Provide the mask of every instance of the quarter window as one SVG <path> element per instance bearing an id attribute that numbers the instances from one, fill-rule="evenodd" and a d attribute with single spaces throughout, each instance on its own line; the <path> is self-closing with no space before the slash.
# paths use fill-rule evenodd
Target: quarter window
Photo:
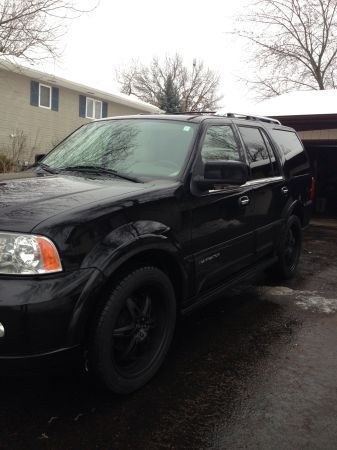
<path id="1" fill-rule="evenodd" d="M 285 162 L 283 167 L 286 175 L 289 176 L 296 176 L 304 173 L 308 173 L 308 170 L 310 170 L 310 163 L 301 142 L 298 137 L 294 131 L 278 129 L 272 130 L 272 135 L 277 144 L 279 149 L 283 153 L 285 158 Z"/>
<path id="2" fill-rule="evenodd" d="M 39 106 L 42 107 L 50 109 L 51 107 L 51 87 L 46 85 L 40 84 L 39 85 Z"/>
<path id="3" fill-rule="evenodd" d="M 229 126 L 225 125 L 223 126 L 210 126 L 207 131 L 204 141 L 201 153 L 203 161 L 228 160 L 240 161 L 241 157 L 239 149 L 236 141 L 234 135 L 232 128 Z"/>
<path id="4" fill-rule="evenodd" d="M 289 159 L 298 154 L 303 152 L 303 147 L 295 132 L 283 130 L 273 130 L 272 133 L 281 150 L 287 159 Z"/>
<path id="5" fill-rule="evenodd" d="M 244 127 L 240 126 L 239 129 L 247 151 L 248 161 L 250 166 L 251 172 L 251 179 L 267 178 L 273 176 L 273 171 L 269 154 L 265 142 L 261 133 L 258 128 L 250 127 Z"/>
<path id="6" fill-rule="evenodd" d="M 86 117 L 89 118 L 94 119 L 98 119 L 102 118 L 102 101 L 97 100 L 87 97 L 86 100 Z"/>

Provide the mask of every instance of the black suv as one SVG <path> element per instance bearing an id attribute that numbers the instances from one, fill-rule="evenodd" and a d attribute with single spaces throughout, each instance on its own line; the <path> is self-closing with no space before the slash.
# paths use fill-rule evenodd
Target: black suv
<path id="1" fill-rule="evenodd" d="M 295 131 L 272 119 L 250 116 L 201 114 L 164 115 L 139 115 L 100 120 L 82 126 L 62 142 L 28 172 L 2 176 L 0 181 L 0 362 L 3 367 L 26 361 L 30 366 L 36 361 L 62 361 L 61 357 L 81 355 L 88 371 L 114 393 L 129 393 L 144 385 L 158 370 L 169 348 L 174 332 L 177 313 L 186 313 L 210 300 L 227 288 L 267 268 L 282 277 L 291 277 L 296 270 L 300 256 L 302 228 L 308 224 L 312 200 L 312 178 L 307 155 Z"/>

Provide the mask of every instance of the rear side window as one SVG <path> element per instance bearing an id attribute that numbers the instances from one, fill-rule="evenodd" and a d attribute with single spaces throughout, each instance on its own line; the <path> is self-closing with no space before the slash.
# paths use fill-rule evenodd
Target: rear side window
<path id="1" fill-rule="evenodd" d="M 246 147 L 248 160 L 251 170 L 251 179 L 256 179 L 272 177 L 273 175 L 273 171 L 269 154 L 266 144 L 262 135 L 259 129 L 254 127 L 244 127 L 240 126 L 239 130 Z"/>
<path id="2" fill-rule="evenodd" d="M 284 130 L 273 130 L 272 133 L 282 152 L 287 160 L 300 153 L 303 151 L 302 145 L 295 132 L 288 131 Z"/>
<path id="3" fill-rule="evenodd" d="M 295 176 L 310 173 L 310 163 L 308 158 L 298 137 L 295 132 L 286 130 L 281 130 L 275 129 L 271 131 L 271 132 L 274 139 L 278 145 L 279 149 L 283 154 L 285 158 L 284 171 L 286 176 Z"/>
<path id="4" fill-rule="evenodd" d="M 202 161 L 226 160 L 235 161 L 240 161 L 241 159 L 239 148 L 235 139 L 233 131 L 231 127 L 227 125 L 223 125 L 219 126 L 210 126 L 207 131 L 201 151 Z"/>

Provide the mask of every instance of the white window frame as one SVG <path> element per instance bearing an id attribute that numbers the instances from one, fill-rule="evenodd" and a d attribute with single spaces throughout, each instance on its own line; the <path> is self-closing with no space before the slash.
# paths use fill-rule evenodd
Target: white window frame
<path id="1" fill-rule="evenodd" d="M 46 109 L 47 109 L 51 110 L 52 104 L 52 88 L 51 86 L 40 83 L 39 84 L 39 107 Z M 44 87 L 48 88 L 49 90 L 50 95 L 49 96 L 49 107 L 43 105 L 42 106 L 40 102 L 41 96 L 41 86 Z"/>
<path id="2" fill-rule="evenodd" d="M 96 103 L 100 103 L 100 115 L 99 119 L 103 118 L 102 117 L 102 114 L 103 102 L 100 100 L 95 99 L 90 97 L 86 97 L 86 118 L 97 120 L 97 119 L 95 116 Z M 88 113 L 88 100 L 91 100 L 93 103 L 93 116 L 89 116 Z"/>

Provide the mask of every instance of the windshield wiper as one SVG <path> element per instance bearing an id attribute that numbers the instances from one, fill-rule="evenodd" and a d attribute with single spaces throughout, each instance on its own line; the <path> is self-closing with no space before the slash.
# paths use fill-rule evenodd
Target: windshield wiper
<path id="1" fill-rule="evenodd" d="M 55 174 L 57 173 L 57 171 L 53 169 L 49 166 L 48 165 L 41 162 L 39 162 L 34 165 L 33 164 L 33 168 L 35 166 L 36 167 L 40 167 L 44 170 L 50 173 Z"/>
<path id="2" fill-rule="evenodd" d="M 142 183 L 142 182 L 139 178 L 126 174 L 119 172 L 115 170 L 97 166 L 93 166 L 79 165 L 77 166 L 71 166 L 58 168 L 59 173 L 60 172 L 67 171 L 71 171 L 84 172 L 96 174 L 106 174 L 118 177 L 119 178 L 138 183 Z"/>

